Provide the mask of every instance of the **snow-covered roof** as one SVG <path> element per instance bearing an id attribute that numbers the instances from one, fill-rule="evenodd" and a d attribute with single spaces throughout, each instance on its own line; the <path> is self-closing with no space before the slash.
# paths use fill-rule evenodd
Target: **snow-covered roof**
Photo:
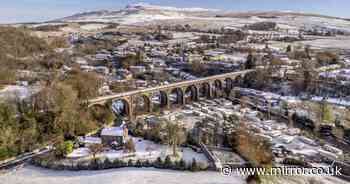
<path id="1" fill-rule="evenodd" d="M 87 136 L 88 137 L 83 137 L 79 138 L 80 141 L 88 144 L 100 144 L 102 143 L 101 138 L 97 137 L 93 137 Z"/>
<path id="2" fill-rule="evenodd" d="M 77 57 L 75 60 L 76 63 L 82 65 L 87 65 L 88 63 L 86 59 L 81 57 Z"/>
<path id="3" fill-rule="evenodd" d="M 101 133 L 101 136 L 123 136 L 123 128 L 121 127 L 110 127 L 108 128 L 104 128 Z"/>

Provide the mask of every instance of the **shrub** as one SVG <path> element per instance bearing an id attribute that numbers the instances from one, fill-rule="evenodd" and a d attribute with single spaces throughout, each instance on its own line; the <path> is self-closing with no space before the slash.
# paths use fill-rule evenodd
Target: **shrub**
<path id="1" fill-rule="evenodd" d="M 64 141 L 66 142 L 62 142 L 55 145 L 55 153 L 56 157 L 62 157 L 67 155 L 71 153 L 72 151 L 73 153 L 73 149 L 74 145 L 72 141 Z"/>
<path id="2" fill-rule="evenodd" d="M 66 155 L 72 153 L 73 152 L 74 144 L 72 141 L 65 141 L 64 145 L 65 143 L 65 153 Z"/>
<path id="3" fill-rule="evenodd" d="M 337 64 L 339 59 L 339 55 L 338 57 L 337 53 L 334 53 L 327 51 L 323 52 L 321 52 L 316 55 L 316 58 L 318 62 L 321 66 L 324 66 L 332 64 Z"/>
<path id="4" fill-rule="evenodd" d="M 282 162 L 283 164 L 288 165 L 292 165 L 306 167 L 310 166 L 308 164 L 308 163 L 302 160 L 300 160 L 292 158 L 285 158 Z"/>
<path id="5" fill-rule="evenodd" d="M 77 170 L 86 170 L 89 168 L 86 166 L 87 165 L 83 163 L 85 162 L 80 162 L 82 161 L 78 162 L 76 166 L 77 168 Z"/>
<path id="6" fill-rule="evenodd" d="M 121 163 L 121 167 L 127 167 L 128 165 L 128 163 L 122 160 L 120 163 Z"/>
<path id="7" fill-rule="evenodd" d="M 122 164 L 120 160 L 119 159 L 115 159 L 112 163 L 113 168 L 118 168 L 122 167 Z"/>
<path id="8" fill-rule="evenodd" d="M 113 163 L 108 159 L 110 158 L 106 158 L 103 163 L 103 167 L 104 169 L 108 169 L 113 168 Z"/>
<path id="9" fill-rule="evenodd" d="M 133 153 L 136 152 L 135 145 L 132 139 L 130 139 L 126 142 L 125 146 L 125 150 L 128 152 L 129 152 Z"/>
<path id="10" fill-rule="evenodd" d="M 198 166 L 200 170 L 204 170 L 208 169 L 209 165 L 208 164 L 203 162 L 199 162 L 198 165 Z"/>
<path id="11" fill-rule="evenodd" d="M 8 158 L 12 156 L 16 155 L 16 152 L 13 151 L 9 149 L 5 148 L 0 148 L 0 160 Z"/>
<path id="12" fill-rule="evenodd" d="M 158 157 L 155 162 L 154 165 L 156 168 L 162 168 L 163 166 L 163 162 L 161 158 L 159 157 Z"/>
<path id="13" fill-rule="evenodd" d="M 58 170 L 64 170 L 65 168 L 66 167 L 62 164 L 54 164 L 47 166 L 51 169 Z"/>
<path id="14" fill-rule="evenodd" d="M 201 170 L 200 169 L 195 158 L 193 158 L 192 163 L 190 169 L 193 173 L 194 172 Z"/>
<path id="15" fill-rule="evenodd" d="M 165 159 L 164 163 L 164 167 L 167 168 L 172 168 L 173 164 L 173 162 L 171 160 L 170 156 L 167 156 Z"/>
<path id="16" fill-rule="evenodd" d="M 133 166 L 133 161 L 130 159 L 129 158 L 127 165 L 128 166 Z"/>
<path id="17" fill-rule="evenodd" d="M 71 162 L 71 165 L 67 165 L 63 164 L 60 160 L 56 160 L 55 157 L 43 156 L 45 157 L 39 157 L 32 160 L 32 164 L 50 169 L 59 170 L 72 170 L 76 171 L 83 170 L 99 170 L 115 168 L 130 167 L 154 167 L 162 169 L 185 170 L 189 170 L 194 172 L 206 169 L 208 167 L 201 166 L 201 163 L 198 163 L 194 158 L 192 163 L 188 168 L 186 162 L 182 159 L 178 161 L 173 162 L 170 156 L 167 156 L 164 161 L 159 157 L 153 162 L 146 160 L 145 161 L 137 160 L 136 162 L 130 159 L 126 162 L 122 160 L 116 159 L 112 161 L 107 158 L 103 160 L 98 158 L 90 160 L 83 161 Z"/>
<path id="18" fill-rule="evenodd" d="M 15 71 L 7 68 L 1 68 L 0 71 L 0 83 L 3 84 L 10 84 L 14 83 L 16 79 L 16 75 Z"/>
<path id="19" fill-rule="evenodd" d="M 135 166 L 138 167 L 143 167 L 143 163 L 139 160 L 137 160 Z"/>
<path id="20" fill-rule="evenodd" d="M 91 170 L 96 170 L 103 169 L 103 164 L 101 164 L 101 160 L 98 158 L 94 158 L 96 159 L 91 160 L 88 167 L 90 171 Z"/>
<path id="21" fill-rule="evenodd" d="M 252 184 L 261 183 L 261 178 L 256 174 L 252 175 L 249 175 L 246 179 L 246 180 L 248 184 Z"/>
<path id="22" fill-rule="evenodd" d="M 147 161 L 143 162 L 143 167 L 151 167 L 153 165 L 148 161 L 150 160 L 145 160 Z"/>
<path id="23" fill-rule="evenodd" d="M 118 168 L 127 167 L 128 165 L 129 164 L 121 160 L 117 159 L 115 159 L 112 164 L 112 168 Z"/>
<path id="24" fill-rule="evenodd" d="M 179 170 L 186 170 L 186 163 L 182 158 L 179 162 L 179 168 L 178 166 Z"/>

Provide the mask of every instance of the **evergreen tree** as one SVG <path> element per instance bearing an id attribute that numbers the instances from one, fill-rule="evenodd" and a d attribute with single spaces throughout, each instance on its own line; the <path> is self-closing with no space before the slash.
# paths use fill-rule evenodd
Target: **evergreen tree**
<path id="1" fill-rule="evenodd" d="M 149 160 L 146 160 L 143 164 L 144 167 L 151 167 L 151 162 L 150 164 Z"/>
<path id="2" fill-rule="evenodd" d="M 186 163 L 182 158 L 179 162 L 179 169 L 182 170 L 186 170 Z"/>
<path id="3" fill-rule="evenodd" d="M 247 59 L 245 65 L 245 69 L 251 69 L 255 68 L 256 63 L 256 59 L 252 52 L 251 51 L 247 57 Z"/>
<path id="4" fill-rule="evenodd" d="M 141 161 L 139 160 L 137 160 L 135 166 L 138 167 L 142 167 L 143 165 Z"/>
<path id="5" fill-rule="evenodd" d="M 118 168 L 122 167 L 122 163 L 121 162 L 119 159 L 115 159 L 112 164 L 113 166 L 113 168 Z"/>
<path id="6" fill-rule="evenodd" d="M 130 166 L 134 166 L 133 161 L 130 159 L 129 158 L 127 165 L 127 166 L 132 167 Z"/>
<path id="7" fill-rule="evenodd" d="M 155 167 L 160 168 L 164 167 L 163 166 L 163 162 L 161 158 L 159 157 L 158 157 L 155 162 Z"/>
<path id="8" fill-rule="evenodd" d="M 103 167 L 104 169 L 108 169 L 112 168 L 113 164 L 110 160 L 111 159 L 107 158 L 104 160 Z"/>

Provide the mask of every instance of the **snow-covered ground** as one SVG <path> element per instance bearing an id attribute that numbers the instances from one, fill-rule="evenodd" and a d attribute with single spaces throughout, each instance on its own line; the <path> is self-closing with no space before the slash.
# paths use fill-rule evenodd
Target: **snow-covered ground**
<path id="1" fill-rule="evenodd" d="M 347 36 L 339 36 L 335 37 L 325 38 L 308 41 L 302 41 L 301 43 L 305 45 L 309 45 L 314 48 L 317 49 L 328 49 L 326 48 L 335 49 L 350 49 L 350 45 L 348 43 L 350 42 L 350 38 Z"/>
<path id="2" fill-rule="evenodd" d="M 218 172 L 186 172 L 148 168 L 127 168 L 96 171 L 56 171 L 29 166 L 22 168 L 17 171 L 1 175 L 0 176 L 0 180 L 1 184 L 63 184 L 114 184 L 118 183 L 123 184 L 246 184 L 246 183 L 243 177 L 234 175 L 230 176 L 223 176 Z M 332 184 L 344 184 L 349 183 L 334 177 L 280 177 L 273 180 L 275 184 L 310 184 L 313 180 L 313 183 Z"/>
<path id="3" fill-rule="evenodd" d="M 245 88 L 236 88 L 242 91 L 248 92 L 252 94 L 254 95 L 252 96 L 259 96 L 264 98 L 267 99 L 283 100 L 288 102 L 291 103 L 301 103 L 302 101 L 306 101 L 301 98 L 302 97 L 294 96 L 283 96 L 276 93 L 269 92 L 265 92 L 257 90 Z M 343 106 L 350 106 L 350 101 L 346 99 L 338 98 L 326 98 L 325 100 L 329 103 L 331 104 Z M 315 102 L 319 102 L 323 100 L 325 98 L 321 96 L 313 96 L 309 98 L 311 99 L 306 99 Z"/>
<path id="4" fill-rule="evenodd" d="M 326 98 L 325 101 L 329 103 L 334 105 L 345 106 L 350 106 L 350 101 L 345 99 L 337 98 Z M 281 96 L 280 99 L 283 100 L 284 100 L 290 103 L 301 103 L 303 100 L 296 96 Z M 324 98 L 325 97 L 317 96 L 313 96 L 308 100 L 315 102 L 321 102 Z"/>
<path id="5" fill-rule="evenodd" d="M 134 153 L 124 153 L 123 150 L 115 151 L 117 150 L 112 150 L 106 151 L 97 155 L 97 157 L 103 158 L 107 158 L 111 160 L 120 159 L 126 159 L 127 162 L 130 159 L 135 160 L 139 160 L 137 159 L 143 160 L 147 159 L 152 161 L 158 159 L 156 158 L 160 157 L 164 160 L 167 155 L 172 155 L 172 150 L 169 146 L 165 145 L 157 144 L 151 141 L 145 140 L 141 138 L 133 138 L 134 144 L 135 144 L 136 152 Z M 189 164 L 192 162 L 193 158 L 199 163 L 208 164 L 208 160 L 204 154 L 195 152 L 189 148 L 178 148 L 179 152 L 178 154 Z M 67 156 L 74 158 L 91 156 L 90 155 L 88 148 L 77 148 L 70 154 Z M 135 156 L 128 157 L 133 154 Z"/>
<path id="6" fill-rule="evenodd" d="M 339 98 L 327 98 L 326 100 L 327 102 L 332 104 L 346 106 L 350 106 L 350 101 L 341 99 Z M 313 97 L 312 96 L 312 101 L 314 101 L 319 102 L 323 100 L 323 97 L 317 96 Z"/>
<path id="7" fill-rule="evenodd" d="M 0 175 L 0 183 L 3 184 L 66 184 L 141 184 L 214 184 L 245 184 L 244 178 L 237 176 L 223 176 L 218 172 L 195 172 L 197 173 L 166 170 L 162 170 L 150 168 L 130 168 L 116 169 L 97 171 L 79 171 L 75 172 L 71 171 L 56 171 L 39 168 L 31 166 L 27 166 L 15 172 Z"/>
<path id="8" fill-rule="evenodd" d="M 78 148 L 73 150 L 73 152 L 66 156 L 69 158 L 77 158 L 86 157 L 90 155 L 89 150 L 88 148 L 84 147 L 80 148 Z"/>
<path id="9" fill-rule="evenodd" d="M 207 9 L 198 7 L 186 8 L 179 8 L 166 6 L 162 6 L 154 5 L 146 3 L 135 3 L 137 4 L 128 5 L 127 8 L 130 9 L 138 9 L 139 7 L 148 9 L 159 10 L 176 11 L 183 11 L 192 12 L 209 11 L 219 11 L 216 9 Z"/>
<path id="10" fill-rule="evenodd" d="M 202 21 L 205 25 L 205 27 L 211 26 L 213 29 L 216 25 L 216 28 L 224 26 L 225 27 L 238 28 L 248 24 L 265 21 L 272 21 L 277 23 L 280 28 L 285 29 L 297 30 L 300 28 L 305 27 L 309 28 L 314 26 L 332 29 L 338 29 L 346 31 L 350 31 L 350 22 L 345 20 L 328 17 L 316 16 L 310 16 L 301 14 L 297 15 L 293 15 L 293 12 L 260 12 L 261 14 L 270 15 L 275 18 L 264 18 L 256 16 L 259 12 L 227 12 L 219 10 L 196 8 L 182 8 L 158 6 L 143 4 L 128 5 L 126 8 L 114 11 L 99 11 L 80 13 L 60 20 L 71 22 L 89 22 L 93 21 L 102 22 L 112 22 L 124 24 L 133 24 L 152 23 L 161 24 L 165 23 L 169 25 L 178 23 L 185 24 L 188 20 L 190 24 L 196 24 Z M 218 17 L 214 15 L 222 15 L 222 17 Z M 251 15 L 248 17 L 240 15 Z M 273 16 L 277 14 L 279 16 Z"/>
<path id="11" fill-rule="evenodd" d="M 14 85 L 8 85 L 10 86 L 6 86 L 4 89 L 0 90 L 0 98 L 6 98 L 4 99 L 15 98 L 19 98 L 21 99 L 26 98 L 39 91 L 39 88 L 33 87 L 29 87 Z"/>
<path id="12" fill-rule="evenodd" d="M 82 29 L 88 31 L 93 31 L 105 28 L 107 25 L 105 24 L 86 24 L 88 25 L 84 25 L 80 27 Z"/>

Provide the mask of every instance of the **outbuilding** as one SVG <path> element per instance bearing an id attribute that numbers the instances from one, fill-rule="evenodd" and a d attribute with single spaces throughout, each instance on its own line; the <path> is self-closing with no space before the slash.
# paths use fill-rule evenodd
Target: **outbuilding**
<path id="1" fill-rule="evenodd" d="M 123 145 L 127 139 L 128 135 L 128 129 L 126 128 L 127 127 L 123 125 L 119 127 L 112 127 L 104 128 L 101 133 L 101 135 L 102 143 L 105 145 L 111 145 L 111 144 L 116 142 L 119 145 Z"/>

